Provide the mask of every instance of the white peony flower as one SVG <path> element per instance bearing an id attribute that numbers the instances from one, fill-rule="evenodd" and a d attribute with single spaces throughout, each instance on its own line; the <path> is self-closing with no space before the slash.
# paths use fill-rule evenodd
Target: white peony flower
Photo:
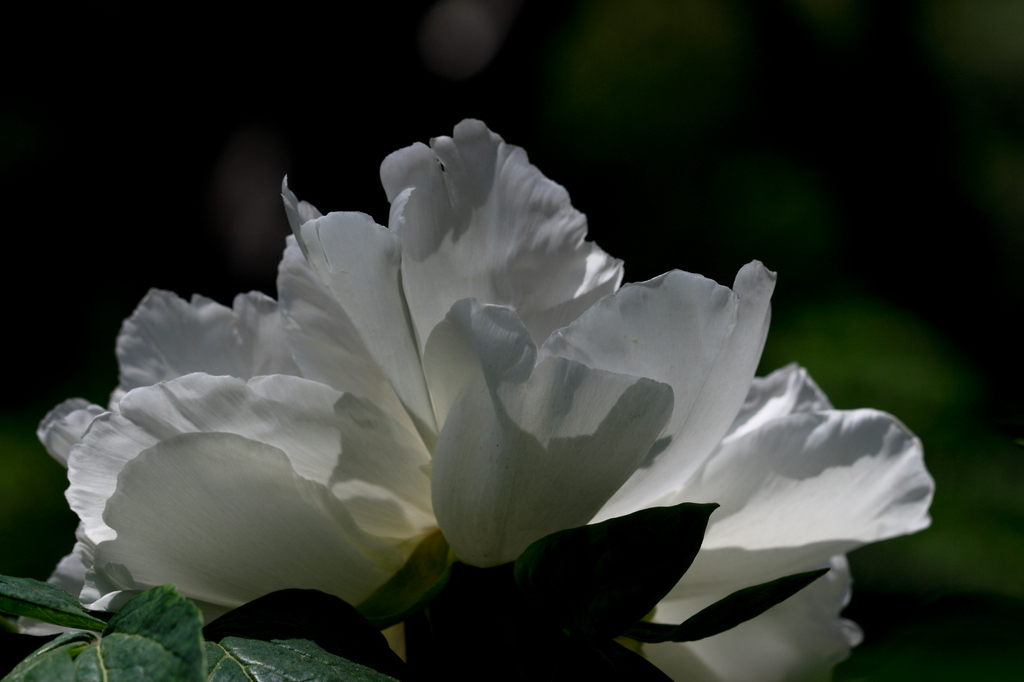
<path id="1" fill-rule="evenodd" d="M 873 410 L 836 411 L 802 369 L 790 365 L 761 380 L 753 377 L 766 337 L 775 276 L 756 261 L 741 268 L 732 289 L 679 270 L 619 289 L 623 265 L 586 240 L 586 222 L 563 189 L 530 165 L 523 150 L 506 144 L 480 122 L 467 120 L 452 135 L 402 149 L 386 158 L 380 172 L 392 208 L 387 229 L 363 213 L 321 213 L 283 188 L 293 232 L 278 273 L 279 304 L 257 293 L 237 297 L 233 310 L 196 296 L 190 304 L 169 293 L 152 291 L 125 324 L 117 343 L 122 381 L 108 409 L 69 400 L 40 424 L 40 440 L 69 470 L 68 500 L 81 519 L 76 547 L 51 580 L 77 592 L 91 608 L 114 608 L 141 589 L 169 582 L 200 603 L 208 617 L 280 588 L 317 588 L 357 605 L 399 569 L 419 542 L 439 528 L 459 559 L 482 568 L 512 561 L 533 541 L 558 530 L 677 502 L 718 502 L 695 564 L 656 611 L 655 620 L 676 623 L 732 591 L 793 573 L 831 565 L 832 571 L 796 596 L 735 629 L 696 643 L 645 645 L 646 655 L 676 679 L 747 680 L 823 679 L 860 639 L 856 625 L 839 617 L 851 587 L 844 554 L 859 545 L 924 529 L 933 488 L 918 440 L 893 417 Z"/>

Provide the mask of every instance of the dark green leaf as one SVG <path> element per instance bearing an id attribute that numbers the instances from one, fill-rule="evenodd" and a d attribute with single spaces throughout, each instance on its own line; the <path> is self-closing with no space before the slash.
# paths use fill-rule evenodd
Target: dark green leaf
<path id="1" fill-rule="evenodd" d="M 35 660 L 31 667 L 18 674 L 13 673 L 5 678 L 5 682 L 66 682 L 73 679 L 75 673 L 73 660 L 66 652 L 58 651 Z"/>
<path id="2" fill-rule="evenodd" d="M 369 597 L 357 606 L 357 610 L 376 628 L 383 629 L 400 622 L 427 605 L 444 587 L 450 575 L 449 546 L 439 530 L 423 540 L 403 567 L 389 581 L 379 588 Z"/>
<path id="3" fill-rule="evenodd" d="M 27 682 L 31 681 L 62 682 L 73 679 L 74 675 L 73 658 L 83 649 L 96 640 L 96 636 L 86 632 L 71 632 L 61 634 L 37 649 L 11 670 L 2 682 Z"/>
<path id="4" fill-rule="evenodd" d="M 325 651 L 309 640 L 303 639 L 276 640 L 271 642 L 237 637 L 225 637 L 216 643 L 207 642 L 208 682 L 251 682 L 255 680 L 313 680 L 321 682 L 396 682 L 394 678 Z"/>
<path id="5" fill-rule="evenodd" d="M 515 562 L 515 580 L 523 591 L 566 628 L 591 637 L 614 638 L 649 613 L 689 568 L 701 545 L 709 516 L 718 505 L 685 503 L 676 506 L 651 508 L 600 523 L 554 533 L 531 544 Z"/>
<path id="6" fill-rule="evenodd" d="M 558 650 L 548 651 L 548 656 L 542 661 L 535 661 L 533 667 L 525 667 L 514 676 L 504 677 L 499 679 L 520 680 L 525 679 L 541 681 L 584 680 L 588 682 L 670 682 L 671 678 L 641 655 L 612 640 L 600 640 L 577 636 L 565 638 Z"/>
<path id="7" fill-rule="evenodd" d="M 625 635 L 636 640 L 649 643 L 672 641 L 677 642 L 694 641 L 721 633 L 757 616 L 793 595 L 830 570 L 825 568 L 792 575 L 737 591 L 707 607 L 677 626 L 642 622 L 627 630 Z"/>
<path id="8" fill-rule="evenodd" d="M 484 569 L 457 562 L 452 568 L 451 578 L 442 592 L 428 608 L 405 622 L 407 657 L 411 673 L 422 680 L 509 682 L 552 680 L 549 674 L 570 640 L 561 629 L 535 607 L 532 600 L 526 599 L 514 580 L 512 563 Z M 562 679 L 581 679 L 571 676 Z"/>
<path id="9" fill-rule="evenodd" d="M 570 676 L 562 679 L 580 678 L 592 681 L 596 680 L 642 682 L 671 682 L 672 679 L 641 655 L 632 651 L 612 640 L 587 641 L 591 650 L 589 666 L 585 669 L 579 660 L 568 672 Z M 583 676 L 578 675 L 585 670 Z"/>
<path id="10" fill-rule="evenodd" d="M 314 590 L 289 589 L 271 593 L 229 612 L 208 625 L 203 632 L 207 642 L 221 642 L 227 637 L 279 642 L 287 640 L 308 640 L 327 653 L 374 669 L 401 679 L 405 674 L 405 665 L 389 647 L 383 635 L 351 606 L 339 598 Z"/>
<path id="11" fill-rule="evenodd" d="M 44 622 L 71 628 L 98 631 L 102 631 L 106 623 L 89 614 L 81 605 L 78 598 L 58 587 L 34 579 L 0 576 L 0 612 L 32 618 Z"/>
<path id="12" fill-rule="evenodd" d="M 125 604 L 106 626 L 101 641 L 88 647 L 75 660 L 76 682 L 112 682 L 142 680 L 157 682 L 198 682 L 205 679 L 204 651 L 201 633 L 202 617 L 196 606 L 182 596 L 170 584 L 148 590 Z"/>

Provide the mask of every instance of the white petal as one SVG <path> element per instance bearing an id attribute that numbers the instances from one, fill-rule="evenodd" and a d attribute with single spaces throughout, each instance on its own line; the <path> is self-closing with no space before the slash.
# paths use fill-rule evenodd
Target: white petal
<path id="1" fill-rule="evenodd" d="M 346 315 L 336 324 L 348 328 L 346 337 L 357 334 L 367 352 L 390 382 L 398 397 L 421 427 L 436 432 L 418 353 L 400 281 L 401 246 L 399 237 L 364 214 L 338 212 L 304 223 L 296 235 L 312 269 Z M 355 345 L 345 338 L 346 349 Z"/>
<path id="2" fill-rule="evenodd" d="M 371 354 L 352 321 L 331 293 L 312 270 L 297 245 L 294 237 L 290 236 L 279 270 L 278 288 L 289 347 L 304 376 L 344 392 L 364 397 L 381 407 L 411 430 L 416 428 L 386 375 Z"/>
<path id="3" fill-rule="evenodd" d="M 739 270 L 733 291 L 697 275 L 675 271 L 641 284 L 628 285 L 594 305 L 574 323 L 555 332 L 541 350 L 540 357 L 557 356 L 577 360 L 591 367 L 649 378 L 669 384 L 674 390 L 675 408 L 664 435 L 655 444 L 646 461 L 601 512 L 598 520 L 626 514 L 648 505 L 686 480 L 702 463 L 725 434 L 746 397 L 767 333 L 770 298 L 776 277 L 756 261 Z"/>
<path id="4" fill-rule="evenodd" d="M 851 647 L 860 643 L 861 635 L 857 625 L 838 615 L 849 599 L 851 581 L 845 557 L 838 555 L 829 559 L 830 572 L 797 594 L 761 615 L 726 632 L 697 642 L 644 645 L 644 654 L 673 679 L 690 682 L 826 682 L 835 664 L 847 657 Z M 701 608 L 725 594 L 689 601 L 663 601 L 658 607 L 654 620 L 669 623 L 680 623 Z"/>
<path id="5" fill-rule="evenodd" d="M 70 484 L 65 494 L 71 508 L 78 515 L 81 522 L 80 531 L 95 545 L 116 535 L 103 520 L 103 510 L 106 502 L 115 490 L 117 478 L 126 462 L 143 450 L 156 444 L 157 438 L 136 426 L 116 412 L 108 412 L 97 417 L 93 422 L 82 443 L 73 447 L 68 458 L 68 475 Z"/>
<path id="6" fill-rule="evenodd" d="M 514 311 L 501 306 L 485 305 L 473 299 L 463 299 L 454 304 L 445 319 L 434 328 L 424 350 L 424 371 L 427 378 L 438 424 L 444 424 L 455 401 L 471 383 L 489 376 L 495 381 L 509 381 L 518 382 L 526 380 L 535 365 L 536 348 L 523 324 Z"/>
<path id="7" fill-rule="evenodd" d="M 586 218 L 570 205 L 568 193 L 530 164 L 523 149 L 509 145 L 478 121 L 466 120 L 457 125 L 452 136 L 432 139 L 430 148 L 418 143 L 389 155 L 381 166 L 381 178 L 392 208 L 389 226 L 401 235 L 403 283 L 421 350 L 434 326 L 444 318 L 453 303 L 467 297 L 512 308 L 519 314 L 535 343 L 542 343 L 552 331 L 570 322 L 601 297 L 614 291 L 622 280 L 622 264 L 586 240 Z"/>
<path id="8" fill-rule="evenodd" d="M 385 412 L 368 401 L 346 394 L 334 405 L 341 434 L 342 455 L 330 479 L 330 490 L 341 500 L 363 530 L 369 533 L 399 538 L 418 537 L 437 527 L 432 513 L 429 476 L 424 472 L 429 469 L 431 458 L 421 439 L 411 433 Z"/>
<path id="9" fill-rule="evenodd" d="M 37 436 L 52 457 L 66 467 L 71 448 L 80 442 L 93 419 L 107 410 L 80 398 L 74 398 L 65 401 L 54 408 L 44 417 L 37 430 Z"/>
<path id="10" fill-rule="evenodd" d="M 429 461 L 429 455 L 419 438 L 372 405 L 313 381 L 284 375 L 254 378 L 248 382 L 233 378 L 195 374 L 130 392 L 120 401 L 121 412 L 100 417 L 70 458 L 68 499 L 83 522 L 87 536 L 97 543 L 113 538 L 113 532 L 103 520 L 104 507 L 126 462 L 158 442 L 189 433 L 231 433 L 280 449 L 298 474 L 325 487 L 340 486 L 355 479 L 376 487 L 372 495 L 345 493 L 353 515 L 368 526 L 379 525 L 382 504 L 390 511 L 389 528 L 396 536 L 411 537 L 430 528 L 429 481 L 421 470 Z"/>
<path id="11" fill-rule="evenodd" d="M 281 449 L 299 475 L 329 487 L 346 500 L 350 512 L 366 531 L 404 537 L 419 535 L 434 526 L 430 512 L 429 481 L 422 470 L 431 459 L 421 440 L 372 403 L 305 379 L 281 375 L 255 378 L 246 383 L 231 378 L 194 375 L 133 394 L 122 405 L 122 414 L 163 439 L 180 433 L 197 432 L 234 433 Z"/>
<path id="12" fill-rule="evenodd" d="M 408 551 L 399 544 L 362 533 L 343 505 L 326 487 L 298 475 L 284 452 L 270 445 L 227 433 L 189 433 L 162 442 L 146 450 L 125 465 L 103 516 L 118 536 L 97 546 L 93 579 L 102 593 L 113 587 L 136 590 L 171 582 L 189 597 L 227 606 L 236 606 L 267 593 L 284 588 L 318 589 L 358 604 L 403 565 Z"/>
<path id="13" fill-rule="evenodd" d="M 152 289 L 145 297 L 133 313 L 124 323 L 117 340 L 116 349 L 121 375 L 120 390 L 125 392 L 195 372 L 246 378 L 267 374 L 299 374 L 287 345 L 279 309 L 274 300 L 258 292 L 237 295 L 230 309 L 198 294 L 188 303 L 171 292 Z"/>
<path id="14" fill-rule="evenodd" d="M 754 378 L 746 399 L 724 439 L 727 440 L 740 437 L 762 426 L 771 420 L 783 417 L 793 413 L 829 410 L 833 408 L 827 397 L 810 377 L 805 369 L 792 363 L 762 378 Z"/>
<path id="15" fill-rule="evenodd" d="M 323 215 L 315 206 L 308 202 L 298 200 L 297 196 L 289 189 L 287 182 L 287 175 L 282 181 L 282 197 L 284 204 L 286 215 L 293 233 L 298 234 L 302 225 L 308 221 L 317 219 Z"/>
<path id="16" fill-rule="evenodd" d="M 598 370 L 561 358 L 551 358 L 532 368 L 532 344 L 523 325 L 495 324 L 495 307 L 462 300 L 444 322 L 465 335 L 464 347 L 477 357 L 481 371 L 456 400 L 437 442 L 432 472 L 432 497 L 437 521 L 455 553 L 468 564 L 488 567 L 514 560 L 531 542 L 558 530 L 585 524 L 633 471 L 669 417 L 672 403 L 671 388 L 655 381 Z"/>
<path id="17" fill-rule="evenodd" d="M 892 416 L 872 410 L 795 413 L 723 444 L 696 478 L 662 504 L 679 501 L 718 502 L 721 506 L 712 516 L 700 554 L 673 592 L 675 596 L 697 595 L 755 584 L 801 570 L 836 554 L 869 543 L 921 530 L 929 525 L 928 509 L 935 485 L 925 468 L 920 441 Z"/>
<path id="18" fill-rule="evenodd" d="M 80 594 L 84 585 L 87 569 L 86 562 L 91 566 L 95 547 L 84 536 L 77 540 L 71 554 L 62 558 L 47 582 L 75 595 Z M 77 535 L 82 535 L 80 530 Z"/>

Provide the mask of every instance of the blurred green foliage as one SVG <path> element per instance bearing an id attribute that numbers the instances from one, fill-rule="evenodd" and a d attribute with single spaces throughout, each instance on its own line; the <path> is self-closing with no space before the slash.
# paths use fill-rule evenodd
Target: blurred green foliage
<path id="1" fill-rule="evenodd" d="M 51 459 L 34 436 L 35 426 L 42 415 L 23 414 L 15 415 L 5 414 L 0 420 L 0 453 L 3 463 L 3 473 L 0 480 L 0 574 L 46 580 L 60 558 L 72 550 L 77 517 L 68 507 L 62 495 L 67 486 L 67 473 L 59 464 Z"/>

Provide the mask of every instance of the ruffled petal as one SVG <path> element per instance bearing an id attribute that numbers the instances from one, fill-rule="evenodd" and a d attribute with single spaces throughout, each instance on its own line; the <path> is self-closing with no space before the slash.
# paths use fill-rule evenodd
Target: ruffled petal
<path id="1" fill-rule="evenodd" d="M 300 374 L 287 345 L 277 302 L 260 292 L 236 295 L 232 309 L 196 294 L 189 303 L 170 292 L 153 289 L 149 291 L 132 315 L 124 322 L 116 343 L 116 353 L 120 368 L 120 384 L 111 401 L 115 403 L 128 391 L 195 372 L 233 376 L 244 379 L 267 374 Z"/>
<path id="2" fill-rule="evenodd" d="M 825 394 L 811 378 L 805 369 L 792 362 L 764 377 L 757 377 L 752 382 L 746 399 L 723 440 L 737 438 L 758 428 L 772 420 L 787 416 L 794 413 L 823 411 L 832 409 L 832 405 Z"/>
<path id="3" fill-rule="evenodd" d="M 474 299 L 464 299 L 454 304 L 445 320 L 435 327 L 424 349 L 424 371 L 427 378 L 438 424 L 444 424 L 454 403 L 471 383 L 485 380 L 485 375 L 496 381 L 522 382 L 528 378 L 535 364 L 537 350 L 522 322 L 512 309 L 494 305 L 484 305 Z"/>
<path id="4" fill-rule="evenodd" d="M 342 455 L 328 483 L 332 493 L 341 500 L 364 532 L 395 538 L 420 537 L 436 528 L 431 503 L 430 480 L 428 474 L 431 458 L 421 439 L 408 431 L 387 413 L 365 399 L 346 394 L 334 406 L 341 435 Z"/>
<path id="5" fill-rule="evenodd" d="M 928 511 L 935 485 L 924 466 L 921 442 L 891 415 L 866 409 L 851 411 L 804 412 L 771 421 L 760 428 L 723 443 L 695 478 L 661 504 L 685 501 L 718 503 L 722 506 L 712 515 L 700 554 L 672 593 L 676 598 L 729 591 L 814 567 L 832 556 L 865 544 L 918 531 L 930 525 Z"/>
<path id="6" fill-rule="evenodd" d="M 697 275 L 675 271 L 641 284 L 628 285 L 597 303 L 572 324 L 555 332 L 542 348 L 539 357 L 566 357 L 603 370 L 655 379 L 673 386 L 675 407 L 662 439 L 656 441 L 646 460 L 598 516 L 598 521 L 644 508 L 688 479 L 713 450 L 733 421 L 747 394 L 764 344 L 769 318 L 769 301 L 776 277 L 756 261 L 741 268 L 732 290 Z"/>
<path id="7" fill-rule="evenodd" d="M 80 526 L 76 534 L 78 538 L 71 553 L 60 561 L 47 582 L 63 589 L 71 594 L 78 595 L 82 592 L 84 585 L 88 568 L 92 564 L 95 547 L 84 535 Z"/>
<path id="8" fill-rule="evenodd" d="M 364 214 L 337 212 L 303 223 L 295 235 L 313 271 L 343 312 L 330 328 L 320 324 L 333 333 L 346 352 L 360 357 L 366 352 L 390 383 L 398 397 L 420 427 L 436 434 L 430 404 L 400 279 L 401 246 L 399 237 Z M 302 321 L 293 305 L 302 299 L 289 295 L 289 316 L 301 325 Z M 326 375 L 336 375 L 340 370 L 322 370 Z M 316 318 L 307 308 L 304 316 Z"/>
<path id="9" fill-rule="evenodd" d="M 94 546 L 116 536 L 103 519 L 103 510 L 107 501 L 114 492 L 118 476 L 126 463 L 140 452 L 156 444 L 158 439 L 116 412 L 108 412 L 96 417 L 80 445 L 73 446 L 68 459 L 68 476 L 70 485 L 65 494 L 71 508 L 78 516 L 81 522 L 80 531 Z"/>
<path id="10" fill-rule="evenodd" d="M 411 548 L 397 541 L 374 537 L 363 532 L 342 503 L 324 486 L 297 474 L 288 456 L 277 447 L 230 433 L 185 433 L 145 449 L 122 468 L 115 492 L 107 503 L 104 517 L 117 536 L 98 545 L 89 579 L 106 598 L 99 606 L 114 607 L 131 593 L 171 582 L 193 599 L 234 607 L 273 591 L 288 588 L 320 589 L 355 604 L 363 600 L 402 566 Z M 121 599 L 110 599 L 119 590 Z"/>
<path id="11" fill-rule="evenodd" d="M 672 408 L 672 388 L 652 380 L 597 370 L 563 358 L 550 358 L 533 368 L 530 338 L 524 326 L 510 324 L 511 311 L 466 300 L 457 303 L 443 323 L 452 338 L 460 333 L 465 337 L 461 345 L 477 359 L 480 370 L 453 404 L 436 446 L 432 474 L 432 498 L 438 523 L 455 553 L 468 564 L 486 567 L 512 561 L 532 542 L 555 531 L 585 524 L 635 469 L 667 420 Z"/>
<path id="12" fill-rule="evenodd" d="M 832 570 L 792 597 L 757 617 L 719 635 L 694 642 L 644 645 L 644 653 L 656 665 L 674 679 L 687 682 L 827 682 L 834 666 L 849 655 L 850 649 L 861 641 L 861 633 L 856 624 L 838 615 L 849 601 L 851 580 L 845 556 L 837 555 L 825 562 Z M 692 600 L 665 600 L 657 607 L 655 621 L 678 624 L 700 609 L 726 595 L 720 594 Z"/>
<path id="13" fill-rule="evenodd" d="M 530 164 L 523 149 L 507 144 L 478 120 L 465 120 L 456 126 L 452 137 L 433 138 L 430 148 L 419 143 L 389 155 L 381 165 L 381 179 L 392 207 L 389 227 L 401 234 L 403 284 L 421 350 L 433 329 L 456 301 L 469 297 L 515 309 L 537 345 L 543 342 L 552 331 L 570 322 L 601 297 L 616 290 L 622 278 L 622 264 L 586 240 L 586 217 L 571 206 L 567 192 Z"/>
<path id="14" fill-rule="evenodd" d="M 298 234 L 302 225 L 307 222 L 324 216 L 317 208 L 310 203 L 305 201 L 300 201 L 294 193 L 289 189 L 287 181 L 287 175 L 282 179 L 282 197 L 284 204 L 286 215 L 291 229 L 293 233 Z"/>
<path id="15" fill-rule="evenodd" d="M 54 408 L 44 417 L 37 430 L 37 436 L 50 455 L 66 468 L 71 448 L 79 443 L 92 421 L 107 410 L 80 398 L 74 398 L 65 401 Z"/>
<path id="16" fill-rule="evenodd" d="M 352 321 L 313 271 L 302 254 L 293 236 L 289 236 L 284 256 L 279 267 L 278 288 L 289 347 L 304 376 L 342 391 L 366 398 L 382 408 L 413 432 L 417 430 L 411 417 L 401 402 L 387 376 L 371 354 Z M 431 427 L 420 430 L 429 433 L 434 429 L 432 418 L 428 413 Z"/>
<path id="17" fill-rule="evenodd" d="M 192 433 L 234 434 L 283 452 L 297 474 L 339 494 L 355 520 L 366 529 L 408 539 L 434 528 L 430 512 L 429 481 L 423 470 L 430 458 L 420 439 L 370 403 L 307 379 L 282 375 L 255 378 L 247 382 L 234 378 L 194 374 L 131 392 L 122 399 L 120 414 L 108 413 L 98 418 L 81 445 L 73 449 L 69 464 L 69 502 L 82 521 L 87 536 L 96 544 L 115 537 L 104 511 L 126 463 L 158 443 Z"/>

